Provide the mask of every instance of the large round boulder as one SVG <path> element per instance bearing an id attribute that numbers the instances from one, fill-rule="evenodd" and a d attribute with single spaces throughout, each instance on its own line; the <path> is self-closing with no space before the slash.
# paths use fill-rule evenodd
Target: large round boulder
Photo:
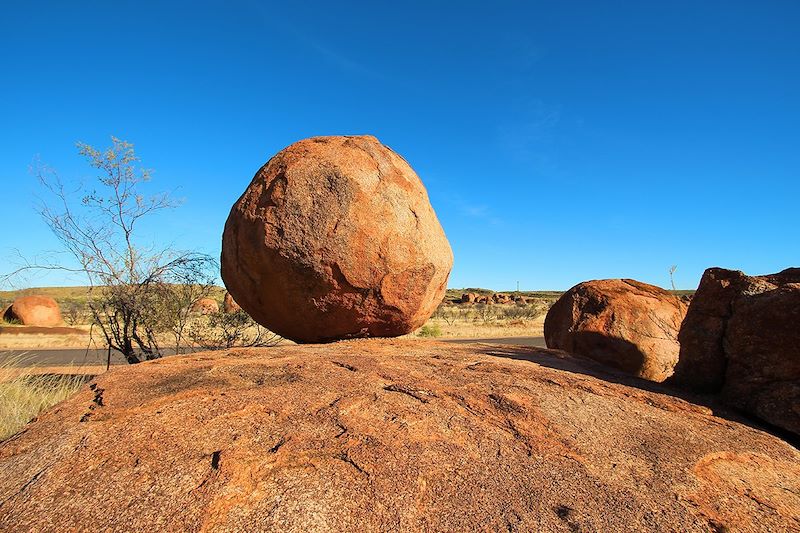
<path id="1" fill-rule="evenodd" d="M 453 259 L 451 248 L 432 208 L 423 184 L 406 160 L 371 136 L 335 136 L 304 139 L 279 152 L 262 167 L 233 207 L 225 225 L 222 247 L 222 279 L 236 302 L 259 323 L 282 336 L 301 343 L 324 342 L 353 337 L 385 337 L 406 334 L 421 326 L 442 301 Z"/>
<path id="2" fill-rule="evenodd" d="M 778 427 L 800 436 L 800 268 L 787 269 L 779 273 L 761 276 L 749 276 L 740 271 L 709 267 L 705 272 L 690 305 L 680 333 L 680 360 L 670 381 L 675 384 L 698 392 L 721 393 L 726 402 Z"/>
<path id="3" fill-rule="evenodd" d="M 58 303 L 53 299 L 49 297 L 38 295 L 29 295 L 16 298 L 11 305 L 5 311 L 3 315 L 4 319 L 10 321 L 16 321 L 23 325 L 29 326 L 50 327 L 62 325 L 63 321 L 60 309 Z"/>
<path id="4" fill-rule="evenodd" d="M 544 333 L 547 346 L 587 357 L 645 379 L 660 382 L 671 376 L 679 355 L 678 332 L 686 310 L 686 305 L 680 298 L 659 287 L 628 279 L 608 279 L 588 281 L 578 284 L 562 295 L 548 311 L 544 324 Z"/>
<path id="5" fill-rule="evenodd" d="M 639 379 L 604 374 L 593 362 L 534 348 L 370 339 L 332 344 L 233 350 L 173 357 L 112 370 L 104 374 L 0 446 L 0 530 L 6 531 L 423 532 L 508 531 L 577 532 L 777 532 L 800 531 L 800 452 L 768 433 L 717 415 L 720 411 L 640 388 Z"/>

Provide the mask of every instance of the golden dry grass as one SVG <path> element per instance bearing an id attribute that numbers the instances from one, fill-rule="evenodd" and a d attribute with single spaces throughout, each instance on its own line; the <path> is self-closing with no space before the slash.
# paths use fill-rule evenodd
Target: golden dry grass
<path id="1" fill-rule="evenodd" d="M 71 372 L 67 369 L 61 368 L 62 373 L 54 374 L 40 374 L 35 368 L 19 366 L 23 356 L 15 356 L 0 363 L 0 442 L 15 434 L 40 413 L 75 393 L 88 379 L 77 371 Z"/>
<path id="2" fill-rule="evenodd" d="M 435 330 L 441 333 L 436 337 L 445 338 L 490 338 L 543 336 L 543 328 L 544 316 L 531 319 L 501 319 L 489 321 L 453 321 L 449 324 L 446 320 L 439 318 L 430 318 L 423 327 L 429 331 Z M 421 328 L 412 335 L 420 336 Z"/>

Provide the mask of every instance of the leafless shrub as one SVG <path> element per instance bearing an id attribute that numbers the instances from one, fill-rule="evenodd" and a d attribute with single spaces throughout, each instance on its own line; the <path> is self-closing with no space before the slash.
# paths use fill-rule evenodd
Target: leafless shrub
<path id="1" fill-rule="evenodd" d="M 62 308 L 62 315 L 64 320 L 67 324 L 72 326 L 83 323 L 85 316 L 84 309 L 78 302 L 69 302 Z"/>
<path id="2" fill-rule="evenodd" d="M 206 315 L 197 316 L 190 324 L 188 331 L 188 336 L 195 345 L 209 350 L 239 347 L 262 347 L 273 346 L 281 342 L 281 337 L 264 328 L 257 323 L 242 309 L 231 313 L 226 313 L 222 311 Z"/>
<path id="3" fill-rule="evenodd" d="M 83 186 L 68 188 L 53 170 L 40 164 L 33 170 L 51 200 L 42 202 L 40 214 L 67 252 L 77 263 L 77 267 L 69 267 L 60 262 L 41 264 L 25 264 L 4 279 L 26 270 L 57 270 L 82 274 L 87 278 L 90 288 L 87 305 L 93 322 L 110 348 L 121 353 L 130 364 L 162 356 L 159 335 L 172 331 L 179 350 L 187 315 L 173 312 L 188 297 L 179 286 L 188 285 L 190 291 L 202 291 L 210 285 L 216 273 L 216 261 L 204 254 L 180 251 L 170 247 L 159 248 L 143 244 L 139 237 L 139 224 L 151 214 L 178 206 L 168 193 L 145 196 L 140 191 L 140 186 L 150 180 L 151 172 L 141 167 L 131 144 L 112 137 L 112 146 L 102 151 L 82 143 L 78 144 L 79 153 L 85 157 L 91 167 L 99 171 L 97 189 Z"/>

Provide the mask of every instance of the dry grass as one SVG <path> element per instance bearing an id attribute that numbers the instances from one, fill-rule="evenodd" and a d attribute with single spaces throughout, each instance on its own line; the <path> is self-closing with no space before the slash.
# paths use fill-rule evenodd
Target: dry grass
<path id="1" fill-rule="evenodd" d="M 543 328 L 544 316 L 531 319 L 525 319 L 482 321 L 457 321 L 449 323 L 441 318 L 432 318 L 419 330 L 412 335 L 418 336 L 427 336 L 421 331 L 425 328 L 437 331 L 440 338 L 494 338 L 543 336 Z"/>
<path id="2" fill-rule="evenodd" d="M 543 337 L 543 323 L 547 310 L 554 301 L 552 296 L 546 295 L 531 300 L 523 304 L 466 304 L 444 301 L 424 326 L 416 331 L 412 336 L 423 337 L 464 338 Z"/>
<path id="3" fill-rule="evenodd" d="M 6 375 L 7 379 L 0 381 L 0 442 L 15 434 L 40 413 L 75 393 L 89 379 L 84 375 L 79 375 L 80 372 L 56 374 L 36 374 L 33 369 L 20 369 L 20 363 L 24 356 L 15 356 L 0 363 L 0 375 Z"/>

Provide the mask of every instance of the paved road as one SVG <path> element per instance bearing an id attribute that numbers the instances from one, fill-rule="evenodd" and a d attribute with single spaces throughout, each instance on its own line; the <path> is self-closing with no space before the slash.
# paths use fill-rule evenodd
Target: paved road
<path id="1" fill-rule="evenodd" d="M 546 347 L 546 345 L 544 337 L 507 337 L 505 338 L 484 338 L 444 339 L 438 339 L 446 342 L 461 343 L 475 343 L 500 344 L 519 345 L 537 347 Z"/>
<path id="2" fill-rule="evenodd" d="M 19 361 L 15 361 L 16 366 L 64 366 L 72 364 L 77 366 L 86 365 L 106 365 L 107 350 L 65 349 L 29 349 L 27 350 L 8 350 L 0 351 L 0 362 L 11 356 L 20 356 Z M 461 343 L 473 343 L 504 344 L 545 347 L 544 337 L 509 337 L 511 338 L 438 339 L 446 342 Z M 118 353 L 112 352 L 112 364 L 125 364 L 124 360 Z"/>
<path id="3" fill-rule="evenodd" d="M 0 351 L 0 364 L 9 357 L 13 358 L 12 366 L 66 366 L 70 365 L 83 366 L 106 365 L 107 353 L 105 349 L 100 350 L 94 349 L 87 350 L 83 349 L 33 349 L 4 350 Z M 111 365 L 127 364 L 119 353 L 112 352 Z"/>

